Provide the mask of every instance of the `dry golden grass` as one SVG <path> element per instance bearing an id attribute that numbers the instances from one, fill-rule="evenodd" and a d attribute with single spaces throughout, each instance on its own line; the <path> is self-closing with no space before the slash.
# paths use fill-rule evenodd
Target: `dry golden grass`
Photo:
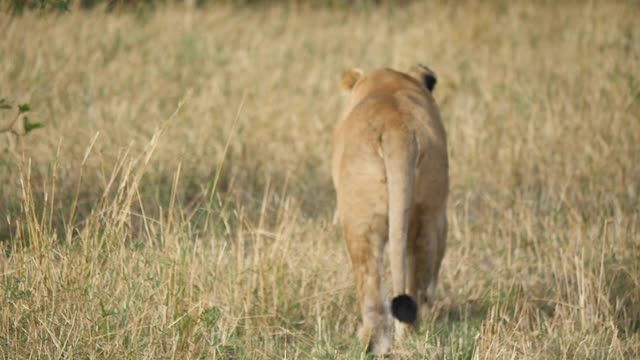
<path id="1" fill-rule="evenodd" d="M 344 68 L 391 66 L 401 69 L 422 61 L 438 72 L 440 82 L 436 91 L 449 137 L 452 187 L 449 205 L 450 232 L 436 306 L 416 335 L 395 347 L 399 358 L 479 359 L 636 358 L 640 356 L 640 32 L 638 2 L 598 2 L 546 5 L 471 2 L 346 10 L 296 7 L 210 8 L 193 12 L 178 7 L 121 15 L 74 11 L 62 16 L 0 16 L 0 96 L 32 104 L 32 118 L 46 122 L 46 126 L 20 139 L 0 133 L 0 353 L 3 358 L 359 358 L 361 350 L 353 336 L 359 319 L 348 258 L 338 230 L 330 225 L 334 202 L 329 173 L 330 138 L 342 105 L 338 78 Z M 14 115 L 0 112 L 0 126 Z"/>

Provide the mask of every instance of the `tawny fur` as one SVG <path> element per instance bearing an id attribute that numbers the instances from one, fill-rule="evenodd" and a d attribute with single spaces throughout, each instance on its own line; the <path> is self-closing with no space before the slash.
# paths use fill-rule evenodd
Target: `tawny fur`
<path id="1" fill-rule="evenodd" d="M 380 354 L 388 352 L 391 345 L 390 315 L 382 286 L 383 258 L 385 246 L 388 241 L 393 287 L 392 298 L 405 293 L 417 301 L 421 314 L 432 301 L 442 259 L 444 255 L 447 229 L 446 206 L 449 184 L 446 136 L 437 105 L 430 91 L 435 85 L 435 75 L 426 66 L 416 65 L 408 74 L 384 68 L 364 73 L 356 68 L 343 73 L 342 86 L 350 93 L 346 113 L 335 130 L 332 166 L 332 175 L 337 194 L 336 220 L 340 223 L 349 253 L 355 278 L 363 323 L 359 332 L 361 341 L 370 351 Z M 400 336 L 407 325 L 396 322 L 396 337 Z"/>

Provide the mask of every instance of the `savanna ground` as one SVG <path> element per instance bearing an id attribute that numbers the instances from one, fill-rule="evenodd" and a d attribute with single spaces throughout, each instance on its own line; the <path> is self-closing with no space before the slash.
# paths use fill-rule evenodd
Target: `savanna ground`
<path id="1" fill-rule="evenodd" d="M 483 359 L 636 358 L 640 355 L 640 30 L 638 2 L 543 3 L 475 2 L 436 3 L 429 5 L 331 7 L 279 6 L 229 7 L 221 5 L 192 10 L 174 4 L 149 11 L 104 12 L 75 10 L 63 15 L 28 12 L 20 16 L 0 15 L 0 96 L 32 105 L 29 116 L 47 125 L 22 137 L 0 133 L 0 353 L 3 358 L 358 358 L 363 356 L 354 336 L 359 319 L 352 274 L 339 230 L 330 224 L 335 201 L 329 171 L 332 130 L 342 109 L 339 78 L 344 68 L 392 66 L 401 70 L 422 61 L 440 75 L 436 92 L 449 138 L 451 187 L 448 244 L 436 304 L 416 335 L 396 346 L 397 358 Z M 10 122 L 15 112 L 0 112 L 0 126 Z"/>

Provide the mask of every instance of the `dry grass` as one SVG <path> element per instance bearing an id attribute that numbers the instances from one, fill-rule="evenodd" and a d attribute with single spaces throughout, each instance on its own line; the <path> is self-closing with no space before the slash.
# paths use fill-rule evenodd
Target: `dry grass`
<path id="1" fill-rule="evenodd" d="M 76 11 L 63 16 L 0 17 L 0 96 L 33 104 L 33 116 L 48 126 L 16 141 L 10 134 L 0 134 L 0 352 L 3 358 L 358 358 L 361 350 L 354 338 L 358 320 L 353 281 L 339 232 L 329 225 L 334 202 L 329 173 L 330 134 L 340 112 L 339 73 L 350 66 L 369 68 L 388 65 L 402 69 L 421 61 L 435 69 L 441 80 L 435 96 L 440 103 L 450 143 L 452 190 L 449 204 L 450 236 L 436 306 L 416 336 L 397 346 L 397 357 L 557 359 L 637 358 L 640 354 L 640 32 L 638 2 L 540 5 L 471 2 L 464 5 L 418 4 L 392 9 L 384 7 L 350 11 L 300 7 L 247 9 L 216 7 L 194 12 L 172 7 L 148 13 L 109 15 Z"/>

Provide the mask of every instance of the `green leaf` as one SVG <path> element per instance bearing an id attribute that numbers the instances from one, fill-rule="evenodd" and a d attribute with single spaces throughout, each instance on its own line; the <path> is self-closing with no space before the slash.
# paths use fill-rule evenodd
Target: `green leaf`
<path id="1" fill-rule="evenodd" d="M 33 130 L 36 129 L 45 127 L 44 126 L 44 124 L 35 122 L 35 123 L 30 122 L 28 117 L 25 117 L 24 122 L 24 128 L 25 134 L 27 134 Z"/>
<path id="2" fill-rule="evenodd" d="M 19 104 L 18 107 L 20 113 L 24 113 L 30 111 L 31 108 L 29 104 L 27 103 L 23 104 Z"/>
<path id="3" fill-rule="evenodd" d="M 62 12 L 66 12 L 70 11 L 69 6 L 69 0 L 60 0 L 58 1 L 53 3 L 53 8 L 57 10 Z"/>

